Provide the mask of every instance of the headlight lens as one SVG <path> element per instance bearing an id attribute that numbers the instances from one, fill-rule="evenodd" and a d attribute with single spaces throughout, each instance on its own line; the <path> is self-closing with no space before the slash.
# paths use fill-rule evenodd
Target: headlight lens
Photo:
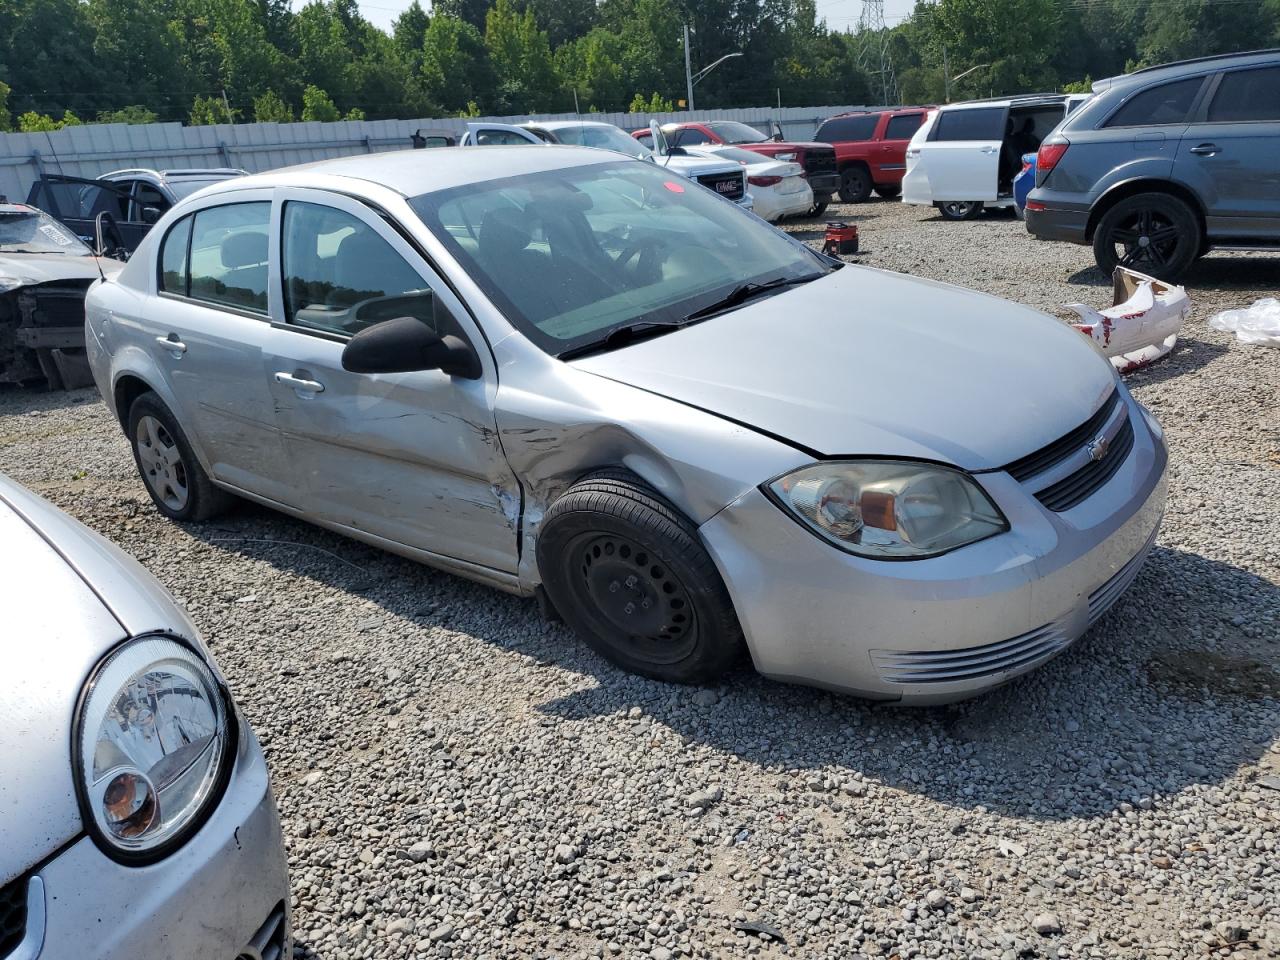
<path id="1" fill-rule="evenodd" d="M 169 637 L 154 635 L 129 641 L 109 655 L 96 672 L 82 700 L 77 757 L 86 824 L 91 824 L 99 839 L 127 856 L 158 856 L 183 840 L 220 789 L 225 767 L 230 761 L 231 726 L 227 701 L 211 670 L 195 652 Z"/>
<path id="2" fill-rule="evenodd" d="M 6 293 L 18 288 L 36 283 L 36 281 L 27 277 L 18 277 L 0 276 L 0 293 Z"/>
<path id="3" fill-rule="evenodd" d="M 917 559 L 937 555 L 1007 530 L 1007 521 L 981 488 L 962 471 L 936 465 L 890 461 L 847 461 L 815 464 L 782 477 L 768 485 L 773 496 L 814 532 L 842 549 L 861 556 L 882 559 Z"/>

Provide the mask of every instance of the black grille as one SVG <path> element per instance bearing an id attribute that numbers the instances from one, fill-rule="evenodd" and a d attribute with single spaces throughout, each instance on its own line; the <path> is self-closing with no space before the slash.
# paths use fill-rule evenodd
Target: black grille
<path id="1" fill-rule="evenodd" d="M 0 888 L 0 958 L 5 957 L 21 943 L 25 933 L 27 914 L 27 881 L 25 877 L 21 877 Z"/>
<path id="2" fill-rule="evenodd" d="M 1008 465 L 1004 469 L 1018 481 L 1023 482 L 1061 462 L 1097 435 L 1120 401 L 1119 392 L 1114 390 L 1100 409 L 1084 423 L 1057 440 L 1038 450 Z"/>
<path id="3" fill-rule="evenodd" d="M 1115 435 L 1102 459 L 1090 462 L 1064 479 L 1036 493 L 1036 497 L 1047 509 L 1057 512 L 1068 510 L 1088 497 L 1109 480 L 1124 462 L 1133 446 L 1134 432 L 1131 419 L 1126 417 L 1124 424 Z"/>
<path id="4" fill-rule="evenodd" d="M 737 171 L 728 173 L 710 174 L 697 177 L 697 182 L 726 198 L 735 201 L 741 200 L 744 194 L 743 175 Z"/>
<path id="5" fill-rule="evenodd" d="M 806 147 L 804 152 L 803 165 L 806 175 L 836 173 L 837 169 L 836 153 L 834 147 Z"/>

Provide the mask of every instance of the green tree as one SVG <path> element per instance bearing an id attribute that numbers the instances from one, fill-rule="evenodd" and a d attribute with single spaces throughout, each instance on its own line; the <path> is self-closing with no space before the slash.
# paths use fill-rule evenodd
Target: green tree
<path id="1" fill-rule="evenodd" d="M 509 0 L 498 0 L 487 16 L 484 42 L 498 83 L 498 100 L 492 105 L 497 112 L 508 113 L 540 112 L 552 109 L 553 105 L 563 101 L 562 88 L 556 73 L 546 32 L 538 29 L 532 10 L 519 14 Z"/>
<path id="2" fill-rule="evenodd" d="M 195 126 L 221 124 L 234 122 L 234 117 L 230 115 L 225 104 L 220 97 L 196 95 L 189 114 L 189 124 Z"/>
<path id="3" fill-rule="evenodd" d="M 432 0 L 432 16 L 444 16 L 465 22 L 479 30 L 484 29 L 487 12 L 490 6 L 490 0 Z"/>
<path id="4" fill-rule="evenodd" d="M 157 122 L 159 118 L 155 112 L 139 104 L 134 104 L 116 110 L 100 111 L 97 115 L 96 122 L 103 123 L 148 124 Z"/>
<path id="5" fill-rule="evenodd" d="M 352 121 L 362 121 L 366 119 L 366 115 L 364 111 L 359 108 L 352 107 L 342 117 L 343 120 Z"/>
<path id="6" fill-rule="evenodd" d="M 293 123 L 295 119 L 292 108 L 277 94 L 273 90 L 268 90 L 254 99 L 253 104 L 255 122 Z"/>
<path id="7" fill-rule="evenodd" d="M 13 114 L 44 111 L 55 114 L 68 107 L 88 113 L 111 106 L 93 51 L 94 28 L 88 17 L 86 6 L 78 0 L 3 0 L 0 4 L 0 75 L 11 88 L 9 108 Z"/>
<path id="8" fill-rule="evenodd" d="M 47 132 L 54 131 L 60 128 L 59 122 L 47 115 L 37 113 L 33 111 L 26 111 L 18 117 L 17 127 L 19 132 L 28 133 Z"/>
<path id="9" fill-rule="evenodd" d="M 437 15 L 432 18 L 424 38 L 420 82 L 421 93 L 446 111 L 457 114 L 472 101 L 486 105 L 493 96 L 493 75 L 483 37 L 471 23 L 449 16 Z"/>
<path id="10" fill-rule="evenodd" d="M 340 114 L 334 103 L 329 97 L 325 91 L 313 85 L 308 85 L 303 94 L 302 121 L 309 121 L 332 122 L 340 119 Z"/>
<path id="11" fill-rule="evenodd" d="M 622 60 L 625 46 L 622 38 L 606 28 L 596 27 L 588 34 L 560 46 L 555 52 L 556 71 L 565 87 L 576 93 L 580 103 L 590 103 L 604 110 L 622 110 L 627 102 Z"/>
<path id="12" fill-rule="evenodd" d="M 673 101 L 663 97 L 655 91 L 647 100 L 642 93 L 636 93 L 633 97 L 627 111 L 634 114 L 669 112 L 675 111 L 675 105 Z"/>
<path id="13" fill-rule="evenodd" d="M 410 74 L 415 74 L 420 71 L 423 45 L 430 19 L 417 0 L 413 1 L 393 22 L 392 37 L 396 47 Z"/>
<path id="14" fill-rule="evenodd" d="M 552 49 L 558 49 L 563 45 L 584 36 L 597 24 L 597 0 L 517 0 L 516 7 L 519 12 L 532 11 L 539 29 L 547 33 Z"/>
<path id="15" fill-rule="evenodd" d="M 7 132 L 12 131 L 12 120 L 9 112 L 8 103 L 8 99 L 11 91 L 9 85 L 0 80 L 0 131 Z"/>

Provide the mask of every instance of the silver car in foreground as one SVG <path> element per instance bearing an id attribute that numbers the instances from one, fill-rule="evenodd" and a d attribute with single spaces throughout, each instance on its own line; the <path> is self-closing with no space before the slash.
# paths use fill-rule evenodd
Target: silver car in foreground
<path id="1" fill-rule="evenodd" d="M 886 700 L 935 703 L 975 694 L 1043 663 L 1082 634 L 1134 580 L 1163 514 L 1167 452 L 1159 429 L 1087 338 L 1037 311 L 963 289 L 829 260 L 709 192 L 657 167 L 582 148 L 511 146 L 353 157 L 227 181 L 187 199 L 167 214 L 116 279 L 96 285 L 87 299 L 89 356 L 100 391 L 129 436 L 145 483 L 161 512 L 179 521 L 211 517 L 233 493 L 410 557 L 545 602 L 601 654 L 631 671 L 662 679 L 700 683 L 720 676 L 745 646 L 760 673 Z"/>
<path id="2" fill-rule="evenodd" d="M 130 557 L 31 493 L 0 475 L 0 602 L 5 612 L 5 636 L 0 651 L 0 712 L 6 719 L 0 741 L 0 956 L 7 960 L 89 960 L 97 957 L 278 960 L 291 956 L 287 872 L 278 817 L 261 751 L 193 626 L 159 583 Z"/>

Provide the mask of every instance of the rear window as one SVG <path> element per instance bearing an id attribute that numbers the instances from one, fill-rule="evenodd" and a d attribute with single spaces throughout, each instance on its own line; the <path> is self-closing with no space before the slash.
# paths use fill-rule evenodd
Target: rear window
<path id="1" fill-rule="evenodd" d="M 1208 111 L 1207 121 L 1212 122 L 1230 122 L 1275 121 L 1280 120 L 1280 65 L 1262 68 L 1234 71 L 1224 75 Z"/>
<path id="2" fill-rule="evenodd" d="M 1111 117 L 1106 123 L 1106 127 L 1121 127 L 1170 124 L 1185 122 L 1204 78 L 1193 77 L 1164 84 L 1143 90 L 1129 98 Z"/>
<path id="3" fill-rule="evenodd" d="M 1006 108 L 1001 107 L 939 111 L 932 139 L 940 141 L 998 141 L 1003 140 Z"/>
<path id="4" fill-rule="evenodd" d="M 909 140 L 921 125 L 924 117 L 923 113 L 909 114 L 892 117 L 888 123 L 884 139 L 889 140 Z"/>
<path id="5" fill-rule="evenodd" d="M 826 121 L 820 126 L 815 135 L 815 140 L 828 143 L 864 141 L 872 138 L 880 116 L 873 114 L 862 116 L 835 118 Z"/>

